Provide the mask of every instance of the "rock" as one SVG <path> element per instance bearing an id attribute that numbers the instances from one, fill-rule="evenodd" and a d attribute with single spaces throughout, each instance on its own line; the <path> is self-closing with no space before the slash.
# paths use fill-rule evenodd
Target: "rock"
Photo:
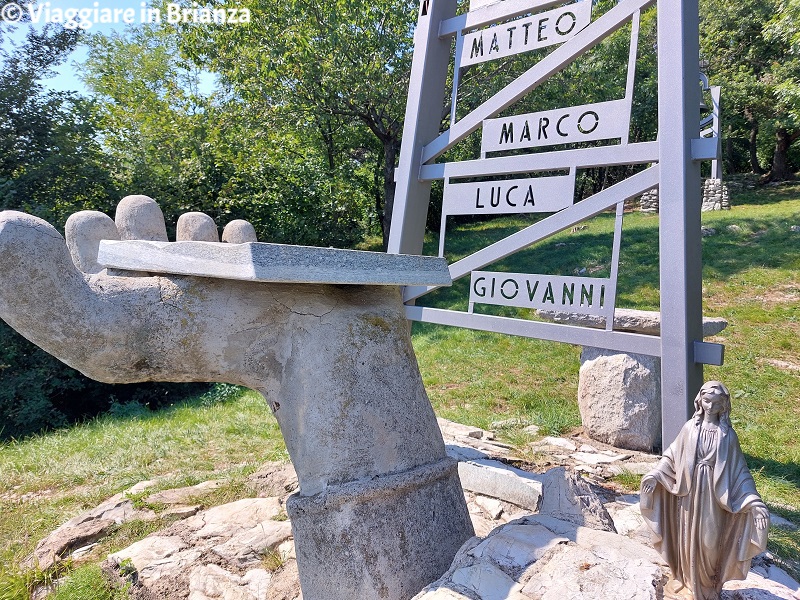
<path id="1" fill-rule="evenodd" d="M 448 443 L 446 446 L 446 452 L 449 457 L 460 462 L 487 459 L 491 456 L 485 452 L 472 447 L 455 443 Z"/>
<path id="2" fill-rule="evenodd" d="M 530 426 L 526 426 L 523 430 L 524 432 L 529 434 L 530 435 L 535 436 L 539 435 L 540 431 L 540 427 L 536 425 L 528 425 Z"/>
<path id="3" fill-rule="evenodd" d="M 479 562 L 479 563 L 463 567 L 454 571 L 450 577 L 450 581 L 457 587 L 465 588 L 484 600 L 505 600 L 514 597 L 515 592 L 517 593 L 521 586 L 499 568 L 490 562 Z"/>
<path id="4" fill-rule="evenodd" d="M 207 598 L 241 598 L 245 600 L 266 598 L 266 588 L 272 577 L 262 568 L 262 558 L 267 552 L 275 550 L 291 538 L 291 525 L 287 520 L 273 520 L 284 512 L 279 498 L 247 498 L 209 509 L 143 539 L 120 551 L 109 556 L 109 564 L 124 574 L 128 563 L 135 569 L 138 582 L 157 597 L 167 589 L 190 589 L 190 597 Z M 291 549 L 284 548 L 284 552 L 290 555 Z M 211 560 L 217 565 L 208 565 Z"/>
<path id="5" fill-rule="evenodd" d="M 724 586 L 721 595 L 721 600 L 798 600 L 800 594 L 781 584 L 765 578 L 759 574 L 751 571 L 748 575 L 747 579 L 740 581 L 736 580 L 727 582 Z"/>
<path id="6" fill-rule="evenodd" d="M 547 436 L 541 440 L 541 444 L 562 448 L 570 451 L 574 451 L 577 449 L 576 445 L 572 442 L 563 438 L 559 438 Z"/>
<path id="7" fill-rule="evenodd" d="M 267 594 L 267 600 L 301 600 L 302 597 L 296 560 L 290 559 L 284 563 L 280 569 L 273 573 L 270 583 L 270 587 Z"/>
<path id="8" fill-rule="evenodd" d="M 238 219 L 230 222 L 224 227 L 222 235 L 222 242 L 235 244 L 257 242 L 257 236 L 254 227 L 248 221 Z"/>
<path id="9" fill-rule="evenodd" d="M 521 417 L 517 417 L 515 418 L 504 419 L 500 420 L 491 422 L 490 429 L 494 430 L 499 429 L 503 429 L 521 427 L 527 426 L 530 422 L 526 419 Z"/>
<path id="10" fill-rule="evenodd" d="M 299 485 L 296 472 L 290 462 L 270 462 L 264 464 L 247 478 L 250 485 L 257 493 L 258 497 L 284 497 L 297 490 Z"/>
<path id="11" fill-rule="evenodd" d="M 487 559 L 501 567 L 507 574 L 521 574 L 522 570 L 530 564 L 538 560 L 555 546 L 568 543 L 568 538 L 553 532 L 539 523 L 520 523 L 512 527 L 500 528 L 488 536 L 480 543 L 468 552 L 469 556 L 479 559 Z"/>
<path id="12" fill-rule="evenodd" d="M 466 462 L 459 462 L 458 471 L 463 489 L 487 496 L 500 499 L 535 512 L 540 504 L 542 493 L 542 482 L 539 476 L 516 469 L 498 461 L 486 460 L 477 460 Z"/>
<path id="13" fill-rule="evenodd" d="M 539 508 L 539 514 L 580 526 L 615 532 L 613 521 L 597 495 L 593 492 L 589 485 L 561 466 L 548 471 L 543 478 L 542 501 Z"/>
<path id="14" fill-rule="evenodd" d="M 477 495 L 474 502 L 493 520 L 499 519 L 503 512 L 503 505 L 501 501 L 496 498 L 493 498 L 481 495 Z"/>
<path id="15" fill-rule="evenodd" d="M 254 569 L 248 572 L 242 577 L 229 572 L 214 564 L 195 567 L 191 572 L 189 578 L 189 600 L 266 600 L 272 574 L 263 569 Z"/>
<path id="16" fill-rule="evenodd" d="M 661 414 L 660 397 L 661 375 L 659 358 L 644 355 L 626 354 L 586 346 L 582 351 L 578 393 L 578 402 L 583 424 L 588 435 L 594 439 L 621 448 L 647 451 L 659 445 L 661 436 Z"/>
<path id="17" fill-rule="evenodd" d="M 701 228 L 701 233 L 702 237 L 709 237 L 715 235 L 717 233 L 716 229 L 709 227 L 704 226 L 702 227 Z"/>
<path id="18" fill-rule="evenodd" d="M 633 309 L 616 308 L 614 319 L 614 330 L 655 335 L 660 335 L 660 313 L 656 311 L 648 311 Z M 558 323 L 604 329 L 606 325 L 604 317 L 560 311 L 538 310 L 537 314 L 543 318 Z M 724 318 L 712 317 L 703 317 L 703 336 L 708 337 L 718 334 L 727 327 L 727 322 Z"/>
<path id="19" fill-rule="evenodd" d="M 70 519 L 37 544 L 33 554 L 24 561 L 23 565 L 27 568 L 37 567 L 43 571 L 47 570 L 75 550 L 88 545 L 106 536 L 110 529 L 116 525 L 135 519 L 150 520 L 155 519 L 155 513 L 146 510 L 142 511 L 135 509 L 132 502 L 122 494 L 117 494 L 96 507 Z"/>
<path id="20" fill-rule="evenodd" d="M 145 501 L 152 504 L 161 504 L 174 505 L 185 504 L 194 499 L 197 499 L 209 494 L 226 482 L 220 480 L 208 481 L 192 486 L 156 492 L 147 497 Z"/>
<path id="21" fill-rule="evenodd" d="M 171 517 L 182 519 L 193 516 L 201 510 L 202 506 L 200 505 L 193 505 L 191 506 L 177 506 L 165 509 L 160 515 L 162 518 Z"/>
<path id="22" fill-rule="evenodd" d="M 732 233 L 741 233 L 742 229 L 739 225 L 735 224 L 731 224 L 726 227 L 726 230 Z"/>
<path id="23" fill-rule="evenodd" d="M 630 458 L 630 455 L 618 454 L 610 454 L 612 455 L 594 452 L 577 452 L 570 455 L 570 457 L 579 462 L 589 465 L 595 465 L 608 464 Z"/>
<path id="24" fill-rule="evenodd" d="M 201 556 L 202 552 L 189 548 L 189 544 L 179 536 L 168 536 L 154 535 L 145 538 L 135 543 L 123 550 L 109 555 L 108 560 L 115 566 L 124 568 L 128 565 L 132 565 L 137 574 L 137 579 L 142 585 L 147 586 L 152 584 L 163 577 L 180 573 L 183 569 Z"/>
<path id="25" fill-rule="evenodd" d="M 211 217 L 201 212 L 188 212 L 180 215 L 177 222 L 176 231 L 176 241 L 190 241 L 188 240 L 211 242 L 219 242 L 220 240 L 216 225 Z"/>
<path id="26" fill-rule="evenodd" d="M 604 506 L 611 516 L 618 534 L 623 535 L 644 544 L 648 545 L 652 545 L 652 533 L 641 514 L 638 495 L 617 497 L 616 501 L 607 503 Z"/>
<path id="27" fill-rule="evenodd" d="M 442 432 L 443 436 L 456 438 L 461 437 L 468 437 L 478 439 L 486 438 L 487 439 L 493 439 L 495 435 L 490 432 L 478 428 L 460 424 L 437 417 L 437 421 Z"/>
<path id="28" fill-rule="evenodd" d="M 790 231 L 796 233 L 800 232 L 800 225 L 794 225 L 790 226 Z"/>
<path id="29" fill-rule="evenodd" d="M 587 542 L 587 540 L 554 548 L 548 555 L 535 563 L 525 575 L 527 581 L 522 590 L 524 596 L 541 600 L 561 600 L 566 597 L 572 600 L 640 600 L 661 598 L 664 577 L 664 569 L 648 549 L 619 535 L 602 540 L 603 544 Z"/>
<path id="30" fill-rule="evenodd" d="M 414 600 L 428 600 L 466 597 L 481 600 L 526 600 L 533 599 L 560 600 L 566 598 L 581 600 L 607 600 L 656 599 L 664 577 L 663 561 L 652 549 L 612 533 L 592 530 L 545 516 L 534 515 L 511 522 L 493 531 L 483 540 L 474 539 L 467 542 L 458 553 L 449 571 L 440 579 L 423 590 Z"/>

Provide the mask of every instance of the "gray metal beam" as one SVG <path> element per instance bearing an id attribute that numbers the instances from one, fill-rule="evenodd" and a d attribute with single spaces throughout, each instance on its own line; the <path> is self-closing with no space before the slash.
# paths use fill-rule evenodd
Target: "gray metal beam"
<path id="1" fill-rule="evenodd" d="M 661 350 L 659 337 L 641 334 L 608 331 L 583 327 L 480 314 L 470 314 L 458 311 L 415 306 L 406 306 L 406 318 L 417 321 L 470 328 L 499 333 L 588 346 L 595 346 L 619 351 L 658 356 Z"/>
<path id="2" fill-rule="evenodd" d="M 508 156 L 423 165 L 420 170 L 420 180 L 427 181 L 449 178 L 471 177 L 495 175 L 499 173 L 508 174 L 557 170 L 573 168 L 584 169 L 604 166 L 653 163 L 658 161 L 658 142 L 642 142 L 636 143 L 554 151 L 512 156 Z"/>
<path id="3" fill-rule="evenodd" d="M 702 384 L 703 374 L 702 364 L 695 362 L 694 343 L 702 340 L 702 251 L 700 230 L 701 196 L 700 164 L 692 158 L 692 140 L 698 138 L 700 86 L 697 76 L 699 60 L 699 33 L 698 0 L 662 0 L 658 5 L 658 73 L 659 89 L 658 108 L 660 159 L 660 263 L 662 370 L 662 441 L 664 449 L 673 441 L 692 412 L 693 398 Z"/>
<path id="4" fill-rule="evenodd" d="M 415 50 L 413 55 L 401 150 L 397 172 L 396 190 L 387 251 L 394 254 L 422 254 L 424 234 L 431 188 L 430 182 L 420 181 L 418 176 L 423 147 L 438 134 L 442 118 L 446 80 L 450 60 L 451 38 L 439 39 L 439 24 L 444 20 L 455 16 L 457 0 L 422 0 L 419 18 L 414 37 Z"/>

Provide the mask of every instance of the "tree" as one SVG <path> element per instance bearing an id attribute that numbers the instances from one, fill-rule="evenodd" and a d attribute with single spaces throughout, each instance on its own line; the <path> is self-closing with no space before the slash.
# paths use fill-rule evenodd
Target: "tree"
<path id="1" fill-rule="evenodd" d="M 327 158 L 306 140 L 309 128 L 276 129 L 274 114 L 258 110 L 237 96 L 219 91 L 200 93 L 200 69 L 178 49 L 179 38 L 175 30 L 155 23 L 128 29 L 123 33 L 94 37 L 84 72 L 85 80 L 101 101 L 106 148 L 118 162 L 126 189 L 154 197 L 160 204 L 171 229 L 182 211 L 201 210 L 211 215 L 221 225 L 234 218 L 250 219 L 263 241 L 318 245 L 352 246 L 363 236 L 363 207 L 353 199 L 364 195 L 351 182 L 357 178 L 341 173 L 349 164 L 337 166 L 338 177 L 326 177 Z"/>
<path id="2" fill-rule="evenodd" d="M 792 176 L 787 155 L 791 146 L 800 136 L 800 123 L 798 119 L 796 98 L 800 91 L 800 56 L 796 39 L 797 33 L 797 0 L 745 0 L 735 3 L 718 0 L 705 0 L 701 5 L 701 53 L 707 62 L 710 79 L 723 85 L 725 107 L 722 117 L 731 112 L 743 116 L 749 125 L 750 159 L 752 170 L 757 173 L 764 173 L 758 159 L 758 145 L 765 134 L 772 135 L 772 163 L 768 178 L 772 180 L 783 180 Z"/>
<path id="3" fill-rule="evenodd" d="M 416 5 L 398 0 L 335 0 L 331 2 L 316 0 L 245 0 L 239 5 L 250 9 L 252 22 L 246 26 L 192 26 L 182 28 L 181 47 L 201 65 L 219 74 L 234 96 L 268 117 L 272 126 L 284 133 L 293 131 L 304 139 L 306 149 L 313 143 L 324 158 L 325 175 L 333 180 L 343 176 L 361 178 L 360 187 L 370 186 L 386 244 L 394 197 L 394 167 L 399 150 L 413 41 L 412 32 L 416 19 Z"/>
<path id="4" fill-rule="evenodd" d="M 111 168 L 97 141 L 97 122 L 94 103 L 70 93 L 46 91 L 40 80 L 52 73 L 52 68 L 62 63 L 78 42 L 80 33 L 51 25 L 38 31 L 30 27 L 23 43 L 12 51 L 4 51 L 0 57 L 0 203 L 0 209 L 18 209 L 34 213 L 60 226 L 72 212 L 85 208 L 102 208 L 107 206 L 117 193 L 110 174 Z"/>

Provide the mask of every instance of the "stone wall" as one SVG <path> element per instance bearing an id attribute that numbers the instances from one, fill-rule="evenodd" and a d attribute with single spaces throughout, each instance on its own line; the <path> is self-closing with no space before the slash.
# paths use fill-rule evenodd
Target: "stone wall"
<path id="1" fill-rule="evenodd" d="M 703 180 L 702 187 L 702 211 L 719 210 L 730 210 L 730 201 L 727 185 L 720 179 L 708 178 Z M 640 211 L 650 213 L 658 213 L 659 208 L 658 189 L 647 190 L 639 199 Z"/>

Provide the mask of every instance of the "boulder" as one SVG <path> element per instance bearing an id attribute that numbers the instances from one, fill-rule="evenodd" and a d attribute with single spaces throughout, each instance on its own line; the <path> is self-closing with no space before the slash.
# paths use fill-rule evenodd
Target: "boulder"
<path id="1" fill-rule="evenodd" d="M 660 361 L 658 357 L 623 353 L 585 346 L 582 350 L 578 394 L 578 402 L 583 424 L 587 432 L 593 439 L 621 448 L 646 451 L 657 447 L 661 440 L 661 376 Z"/>

